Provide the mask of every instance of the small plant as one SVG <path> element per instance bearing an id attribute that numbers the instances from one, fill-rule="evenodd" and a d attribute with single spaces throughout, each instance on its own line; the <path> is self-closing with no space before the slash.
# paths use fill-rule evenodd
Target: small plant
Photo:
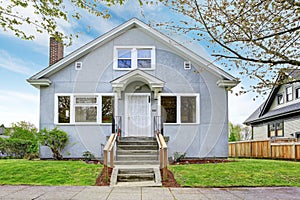
<path id="1" fill-rule="evenodd" d="M 38 139 L 41 145 L 47 146 L 51 149 L 54 161 L 55 160 L 61 160 L 63 159 L 62 152 L 65 147 L 68 143 L 69 139 L 68 134 L 62 130 L 59 130 L 56 126 L 54 129 L 50 130 L 49 130 L 45 128 L 38 132 Z"/>
<path id="2" fill-rule="evenodd" d="M 92 160 L 95 159 L 94 153 L 93 155 L 90 151 L 85 151 L 85 153 L 84 151 L 82 155 L 84 159 L 83 160 L 87 162 Z"/>
<path id="3" fill-rule="evenodd" d="M 187 153 L 175 152 L 174 153 L 174 161 L 176 162 L 180 162 L 185 158 L 186 154 Z"/>

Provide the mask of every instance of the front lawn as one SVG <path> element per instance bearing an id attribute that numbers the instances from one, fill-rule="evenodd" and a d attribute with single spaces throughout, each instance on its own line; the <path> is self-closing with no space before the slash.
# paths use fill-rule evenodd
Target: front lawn
<path id="1" fill-rule="evenodd" d="M 103 167 L 102 165 L 87 164 L 82 161 L 41 161 L 17 160 L 10 160 L 0 159 L 0 185 L 6 184 L 9 185 L 53 185 L 57 186 L 61 185 L 84 186 L 91 186 L 95 184 L 96 179 L 99 175 Z"/>
<path id="2" fill-rule="evenodd" d="M 267 160 L 251 159 L 235 159 L 236 162 L 232 162 L 213 164 L 202 164 L 180 165 L 170 165 L 169 168 L 173 173 L 177 182 L 183 186 L 196 187 L 221 187 L 244 186 L 295 186 L 300 187 L 300 162 Z"/>

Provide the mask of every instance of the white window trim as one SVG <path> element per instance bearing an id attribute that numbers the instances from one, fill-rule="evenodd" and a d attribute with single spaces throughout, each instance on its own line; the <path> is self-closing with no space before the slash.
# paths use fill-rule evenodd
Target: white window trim
<path id="1" fill-rule="evenodd" d="M 114 46 L 114 57 L 113 68 L 114 70 L 127 71 L 138 69 L 143 70 L 153 70 L 155 69 L 156 59 L 156 53 L 155 46 Z M 137 58 L 138 60 L 137 54 L 137 50 L 140 49 L 151 49 L 151 68 L 138 68 L 137 65 Z M 131 61 L 132 67 L 130 68 L 118 68 L 118 49 L 131 49 Z"/>
<path id="2" fill-rule="evenodd" d="M 117 104 L 118 106 L 117 101 L 116 102 L 117 97 L 115 93 L 56 93 L 54 96 L 55 99 L 54 104 L 54 124 L 57 125 L 112 125 L 109 123 L 102 123 L 102 96 L 114 96 L 115 98 L 114 105 L 115 113 L 116 117 L 118 115 Z M 84 96 L 88 97 L 89 96 L 93 96 L 97 97 L 97 103 L 95 104 L 90 104 L 93 105 L 97 105 L 97 121 L 95 122 L 75 122 L 75 97 L 78 96 Z M 70 123 L 59 123 L 58 120 L 58 96 L 70 96 Z"/>
<path id="3" fill-rule="evenodd" d="M 171 96 L 176 97 L 177 109 L 176 114 L 177 119 L 177 123 L 165 123 L 165 125 L 174 125 L 178 124 L 183 125 L 193 125 L 200 124 L 200 97 L 199 93 L 159 93 L 158 102 L 158 116 L 161 116 L 161 96 Z M 196 98 L 196 122 L 194 123 L 182 123 L 181 120 L 181 98 L 179 97 L 184 97 L 186 96 L 195 96 Z"/>

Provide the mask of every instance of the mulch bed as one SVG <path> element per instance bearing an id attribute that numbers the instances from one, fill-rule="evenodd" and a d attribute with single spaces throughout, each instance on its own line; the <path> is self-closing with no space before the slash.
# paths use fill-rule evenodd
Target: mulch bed
<path id="1" fill-rule="evenodd" d="M 203 159 L 183 159 L 182 161 L 178 162 L 173 162 L 169 164 L 173 165 L 177 165 L 196 164 L 201 164 L 218 163 L 235 162 L 230 160 L 224 159 L 215 159 L 211 160 Z M 112 172 L 113 168 L 108 167 L 108 176 L 105 176 L 105 168 L 104 168 L 99 176 L 96 180 L 95 186 L 109 186 L 110 184 L 110 179 Z M 169 170 L 167 168 L 167 176 L 165 180 L 162 180 L 162 186 L 165 187 L 182 187 L 176 180 L 174 177 L 173 173 Z M 163 177 L 163 174 L 161 169 L 161 177 Z"/>
<path id="2" fill-rule="evenodd" d="M 234 161 L 226 159 L 184 159 L 178 162 L 172 162 L 169 164 L 174 165 L 178 165 L 195 164 L 207 164 L 212 163 L 214 164 L 219 163 L 234 162 Z"/>
<path id="3" fill-rule="evenodd" d="M 105 172 L 105 168 L 103 168 L 101 173 L 97 179 L 96 180 L 95 186 L 109 186 L 110 184 L 110 179 L 113 169 L 113 168 L 108 167 L 108 173 L 106 176 Z"/>

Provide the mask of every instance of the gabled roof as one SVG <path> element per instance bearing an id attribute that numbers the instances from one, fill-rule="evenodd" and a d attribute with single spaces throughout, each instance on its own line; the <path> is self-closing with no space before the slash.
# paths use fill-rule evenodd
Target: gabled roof
<path id="1" fill-rule="evenodd" d="M 290 105 L 274 110 L 269 111 L 273 101 L 277 99 L 276 98 L 278 92 L 282 84 L 278 84 L 280 85 L 274 85 L 266 101 L 260 105 L 258 109 L 257 109 L 245 120 L 244 124 L 250 125 L 249 124 L 257 123 L 273 119 L 280 117 L 288 116 L 292 114 L 300 113 L 300 103 L 297 103 Z M 276 82 L 278 82 L 280 78 L 281 79 L 288 78 L 289 81 L 287 83 L 295 82 L 300 80 L 300 70 L 294 69 L 292 70 L 285 70 L 284 73 L 280 73 L 277 77 Z"/>
<path id="2" fill-rule="evenodd" d="M 83 46 L 66 56 L 62 59 L 56 63 L 48 67 L 34 75 L 27 80 L 30 83 L 34 85 L 36 80 L 49 77 L 53 74 L 62 69 L 79 58 L 87 54 L 92 51 L 96 48 L 117 37 L 123 33 L 135 27 L 139 28 L 145 32 L 153 36 L 160 41 L 168 45 L 172 49 L 178 53 L 180 53 L 193 61 L 202 65 L 206 67 L 206 69 L 216 75 L 222 79 L 234 81 L 238 83 L 235 78 L 226 72 L 222 70 L 215 65 L 214 65 L 209 61 L 170 38 L 158 31 L 152 28 L 143 22 L 133 17 L 132 19 L 124 23 L 101 36 Z M 48 85 L 47 81 L 44 85 Z"/>

